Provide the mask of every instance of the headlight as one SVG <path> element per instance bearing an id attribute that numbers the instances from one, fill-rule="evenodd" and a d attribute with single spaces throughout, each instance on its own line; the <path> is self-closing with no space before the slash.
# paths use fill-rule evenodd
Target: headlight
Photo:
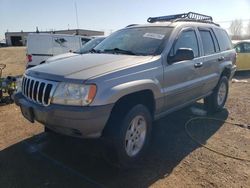
<path id="1" fill-rule="evenodd" d="M 55 104 L 71 105 L 80 106 L 84 106 L 90 104 L 93 100 L 95 96 L 96 92 L 96 85 L 86 85 L 80 84 L 64 83 L 60 83 L 56 89 L 51 102 Z"/>
<path id="2" fill-rule="evenodd" d="M 21 92 L 22 90 L 22 76 L 21 78 L 17 78 L 16 83 L 16 92 Z"/>

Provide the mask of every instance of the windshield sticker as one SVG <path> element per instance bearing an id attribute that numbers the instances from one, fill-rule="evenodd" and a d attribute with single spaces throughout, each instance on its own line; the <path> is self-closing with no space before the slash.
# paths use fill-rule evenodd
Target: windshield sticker
<path id="1" fill-rule="evenodd" d="M 155 33 L 146 33 L 142 36 L 148 38 L 156 39 L 160 40 L 164 38 L 164 35 Z"/>

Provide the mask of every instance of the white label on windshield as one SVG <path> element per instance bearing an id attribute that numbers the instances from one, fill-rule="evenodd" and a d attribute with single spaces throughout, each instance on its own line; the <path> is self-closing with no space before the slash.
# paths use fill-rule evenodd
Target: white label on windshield
<path id="1" fill-rule="evenodd" d="M 155 33 L 146 33 L 142 36 L 148 38 L 156 39 L 160 40 L 164 38 L 164 35 L 159 34 Z"/>

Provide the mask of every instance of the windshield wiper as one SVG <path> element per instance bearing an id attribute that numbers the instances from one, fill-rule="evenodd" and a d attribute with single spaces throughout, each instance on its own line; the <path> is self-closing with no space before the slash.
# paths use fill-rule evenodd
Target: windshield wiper
<path id="1" fill-rule="evenodd" d="M 128 50 L 124 50 L 119 48 L 114 48 L 112 49 L 104 49 L 103 52 L 109 52 L 120 53 L 130 55 L 138 55 L 133 52 Z"/>

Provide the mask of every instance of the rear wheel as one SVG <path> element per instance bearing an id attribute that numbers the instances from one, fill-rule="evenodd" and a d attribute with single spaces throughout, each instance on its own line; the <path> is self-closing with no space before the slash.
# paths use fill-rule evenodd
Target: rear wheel
<path id="1" fill-rule="evenodd" d="M 218 84 L 212 94 L 205 98 L 204 101 L 205 106 L 208 112 L 213 113 L 222 110 L 225 104 L 227 99 L 229 86 L 228 79 L 227 77 L 223 76 L 220 80 Z"/>
<path id="2" fill-rule="evenodd" d="M 114 162 L 123 168 L 130 167 L 137 161 L 142 157 L 145 152 L 149 142 L 151 133 L 152 119 L 151 115 L 148 109 L 143 105 L 140 104 L 135 106 L 130 110 L 126 113 L 125 117 L 118 121 L 112 125 L 113 129 L 112 133 L 109 138 L 113 140 L 112 144 L 113 144 L 112 148 L 116 155 L 115 161 Z M 110 157 L 110 152 L 109 155 Z"/>

